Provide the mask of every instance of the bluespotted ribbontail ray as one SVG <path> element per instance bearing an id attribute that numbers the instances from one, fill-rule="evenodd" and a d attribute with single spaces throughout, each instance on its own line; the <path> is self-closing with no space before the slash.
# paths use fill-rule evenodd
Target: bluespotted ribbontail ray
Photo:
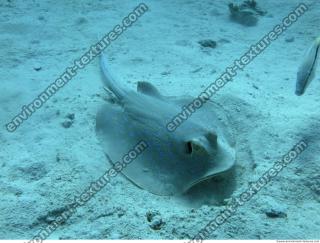
<path id="1" fill-rule="evenodd" d="M 192 97 L 165 97 L 151 84 L 147 82 L 138 82 L 137 91 L 124 88 L 110 72 L 107 58 L 102 54 L 100 62 L 103 75 L 104 84 L 115 96 L 117 102 L 105 104 L 97 114 L 96 123 L 96 133 L 105 153 L 111 163 L 119 160 L 140 141 L 145 141 L 149 147 L 121 171 L 123 174 L 138 186 L 158 195 L 167 195 L 182 194 L 196 184 L 225 172 L 232 168 L 235 162 L 235 142 L 224 110 L 218 105 L 209 101 L 184 122 L 173 132 L 169 132 L 166 127 L 167 123 L 176 115 L 181 112 L 182 106 L 186 105 L 193 101 Z"/>

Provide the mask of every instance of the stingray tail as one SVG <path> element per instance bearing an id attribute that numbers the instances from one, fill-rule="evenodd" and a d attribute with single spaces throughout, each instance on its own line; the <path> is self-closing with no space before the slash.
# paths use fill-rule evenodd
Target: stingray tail
<path id="1" fill-rule="evenodd" d="M 125 94 L 125 92 L 123 88 L 122 89 L 120 83 L 116 82 L 113 74 L 110 72 L 109 67 L 108 59 L 104 53 L 101 53 L 100 60 L 100 64 L 103 75 L 103 82 L 106 87 L 120 100 L 121 100 L 124 98 Z"/>

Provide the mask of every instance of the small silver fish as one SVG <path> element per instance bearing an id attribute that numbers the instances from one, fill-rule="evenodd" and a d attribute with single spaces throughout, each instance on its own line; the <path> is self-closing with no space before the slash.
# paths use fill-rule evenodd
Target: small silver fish
<path id="1" fill-rule="evenodd" d="M 315 74 L 315 72 L 320 53 L 320 37 L 318 37 L 313 43 L 306 53 L 306 55 L 302 63 L 299 68 L 297 75 L 296 87 L 295 94 L 299 96 L 303 95 L 306 89 L 314 78 Z"/>

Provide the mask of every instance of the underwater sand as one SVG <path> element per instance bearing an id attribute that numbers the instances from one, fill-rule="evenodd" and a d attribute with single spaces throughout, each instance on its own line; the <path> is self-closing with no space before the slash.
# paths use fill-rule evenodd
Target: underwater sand
<path id="1" fill-rule="evenodd" d="M 221 211 L 227 199 L 240 194 L 298 142 L 302 139 L 308 142 L 308 148 L 270 183 L 239 209 L 231 218 L 207 238 L 214 239 L 320 239 L 320 160 L 318 154 L 320 147 L 319 137 L 320 133 L 320 77 L 319 72 L 304 95 L 298 98 L 294 93 L 297 68 L 306 49 L 319 34 L 320 1 L 305 1 L 310 10 L 305 14 L 219 92 L 217 97 L 235 96 L 240 102 L 232 105 L 226 104 L 226 109 L 235 120 L 234 126 L 238 133 L 236 137 L 240 151 L 249 155 L 250 159 L 237 161 L 231 187 L 222 186 L 221 182 L 199 185 L 189 194 L 182 196 L 157 196 L 137 187 L 120 174 L 116 178 L 85 205 L 79 208 L 73 216 L 50 235 L 49 239 L 184 239 L 191 238 Z M 5 128 L 6 124 L 37 96 L 96 41 L 97 37 L 107 33 L 141 2 L 133 0 L 115 1 L 30 1 L 26 2 L 13 0 L 0 2 L 0 55 L 1 59 L 0 134 L 1 147 L 0 156 L 0 239 L 31 239 L 39 230 L 48 226 L 56 212 L 69 203 L 110 167 L 95 134 L 95 116 L 104 101 L 105 92 L 101 81 L 98 59 L 84 68 L 62 89 L 18 128 L 15 132 L 9 133 Z M 197 95 L 255 43 L 266 34 L 301 2 L 297 0 L 287 1 L 258 1 L 259 6 L 268 12 L 266 16 L 260 17 L 257 26 L 247 27 L 229 20 L 228 1 L 191 1 L 165 0 L 159 1 L 147 0 L 149 11 L 107 48 L 106 52 L 111 59 L 112 70 L 127 87 L 135 89 L 137 81 L 143 80 L 151 82 L 165 95 Z M 211 39 L 217 41 L 217 48 L 202 49 L 197 41 Z M 161 224 L 157 229 L 147 215 L 156 215 Z M 282 212 L 279 217 L 268 217 L 266 213 L 272 211 Z M 67 128 L 61 124 L 69 121 L 74 114 L 72 125 Z"/>

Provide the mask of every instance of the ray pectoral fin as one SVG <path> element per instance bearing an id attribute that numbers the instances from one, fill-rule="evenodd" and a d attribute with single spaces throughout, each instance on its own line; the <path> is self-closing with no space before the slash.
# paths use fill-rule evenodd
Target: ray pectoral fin
<path id="1" fill-rule="evenodd" d="M 130 135 L 126 125 L 126 118 L 123 113 L 120 107 L 113 105 L 104 105 L 100 110 L 97 115 L 96 120 L 96 134 L 99 141 L 103 148 L 104 152 L 108 154 L 108 156 L 114 160 L 118 160 L 121 156 L 127 152 L 126 150 L 130 149 L 129 144 L 122 142 L 126 135 Z M 117 144 L 121 144 L 123 146 L 118 146 Z"/>

